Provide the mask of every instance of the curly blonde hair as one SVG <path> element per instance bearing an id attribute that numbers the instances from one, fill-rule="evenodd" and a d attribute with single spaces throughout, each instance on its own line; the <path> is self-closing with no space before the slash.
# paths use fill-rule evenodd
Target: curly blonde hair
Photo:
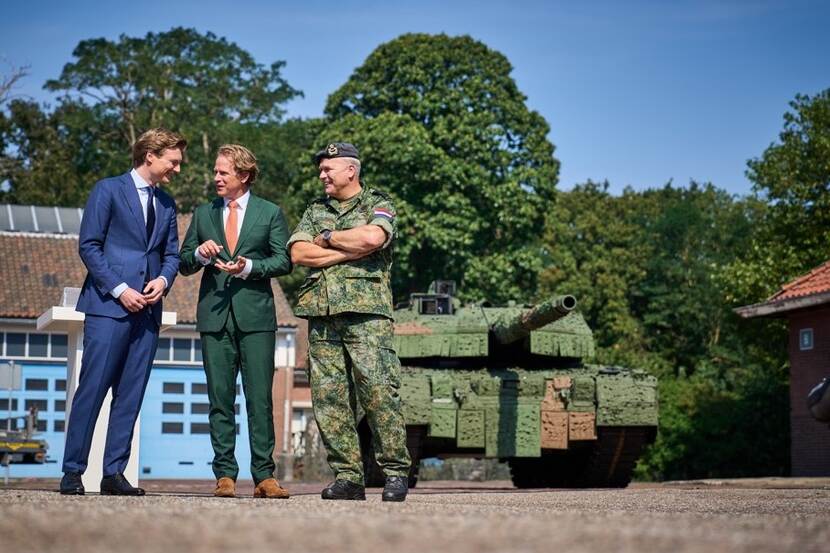
<path id="1" fill-rule="evenodd" d="M 251 151 L 242 145 L 234 144 L 226 144 L 219 147 L 217 152 L 217 156 L 223 156 L 229 159 L 232 163 L 237 174 L 248 173 L 248 178 L 245 184 L 249 186 L 255 182 L 259 172 L 257 164 L 257 159 Z"/>

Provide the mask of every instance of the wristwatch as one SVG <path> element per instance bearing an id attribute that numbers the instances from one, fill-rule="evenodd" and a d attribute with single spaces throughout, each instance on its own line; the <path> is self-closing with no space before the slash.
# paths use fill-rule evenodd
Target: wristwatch
<path id="1" fill-rule="evenodd" d="M 331 238 L 332 232 L 330 229 L 324 229 L 321 233 L 322 238 L 328 243 L 329 243 Z"/>

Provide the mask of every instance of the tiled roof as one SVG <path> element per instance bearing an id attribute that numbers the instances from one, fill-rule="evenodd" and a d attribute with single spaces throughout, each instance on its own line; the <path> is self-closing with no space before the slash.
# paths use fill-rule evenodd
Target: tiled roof
<path id="1" fill-rule="evenodd" d="M 0 288 L 0 317 L 35 319 L 50 307 L 60 303 L 64 287 L 82 287 L 86 272 L 78 254 L 78 236 L 0 232 L 0 277 L 2 281 Z M 196 320 L 196 307 L 201 273 L 187 277 L 179 275 L 164 302 L 165 311 L 177 311 L 177 322 L 185 324 L 194 324 Z M 272 285 L 275 296 L 278 323 L 282 326 L 298 327 L 296 350 L 297 366 L 304 366 L 307 349 L 307 323 L 302 319 L 295 317 L 278 282 L 274 279 Z M 192 216 L 188 214 L 178 216 L 179 236 L 183 237 Z"/>
<path id="2" fill-rule="evenodd" d="M 830 292 L 830 260 L 812 270 L 807 274 L 800 277 L 782 286 L 782 288 L 766 301 L 772 302 Z"/>

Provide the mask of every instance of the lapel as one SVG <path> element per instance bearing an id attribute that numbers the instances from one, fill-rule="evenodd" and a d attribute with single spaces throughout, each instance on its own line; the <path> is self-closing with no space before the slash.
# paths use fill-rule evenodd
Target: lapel
<path id="1" fill-rule="evenodd" d="M 262 214 L 260 199 L 251 193 L 249 198 L 240 233 L 237 243 L 236 251 L 240 251 L 243 244 L 250 234 L 250 230 L 256 223 Z M 231 252 L 235 254 L 237 252 Z"/>
<path id="2" fill-rule="evenodd" d="M 231 253 L 229 252 L 225 236 L 223 220 L 222 214 L 224 206 L 224 200 L 220 197 L 213 201 L 211 210 L 210 211 L 210 218 L 214 228 L 215 234 L 218 238 L 220 243 L 223 247 L 220 257 L 224 257 L 225 261 L 229 261 Z"/>
<path id="3" fill-rule="evenodd" d="M 135 184 L 129 172 L 121 176 L 121 191 L 126 203 L 127 204 L 140 231 L 138 234 L 141 236 L 145 247 L 147 246 L 146 225 L 144 218 L 143 212 Z"/>

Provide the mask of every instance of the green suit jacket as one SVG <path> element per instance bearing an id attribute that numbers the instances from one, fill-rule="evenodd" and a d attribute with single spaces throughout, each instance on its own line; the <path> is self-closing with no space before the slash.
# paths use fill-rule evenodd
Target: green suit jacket
<path id="1" fill-rule="evenodd" d="M 287 226 L 282 211 L 277 205 L 251 194 L 247 207 L 235 252 L 229 252 L 225 237 L 222 213 L 224 202 L 221 197 L 195 210 L 180 253 L 180 273 L 186 276 L 193 274 L 204 268 L 200 286 L 197 313 L 197 331 L 202 332 L 217 332 L 223 330 L 231 305 L 239 328 L 242 332 L 271 331 L 278 329 L 273 294 L 271 287 L 271 278 L 290 273 L 292 266 L 286 247 L 288 235 Z M 196 249 L 204 242 L 211 239 L 224 247 L 218 258 L 226 262 L 242 255 L 252 261 L 252 270 L 246 279 L 233 276 L 216 268 L 211 264 L 204 267 L 195 256 Z"/>

